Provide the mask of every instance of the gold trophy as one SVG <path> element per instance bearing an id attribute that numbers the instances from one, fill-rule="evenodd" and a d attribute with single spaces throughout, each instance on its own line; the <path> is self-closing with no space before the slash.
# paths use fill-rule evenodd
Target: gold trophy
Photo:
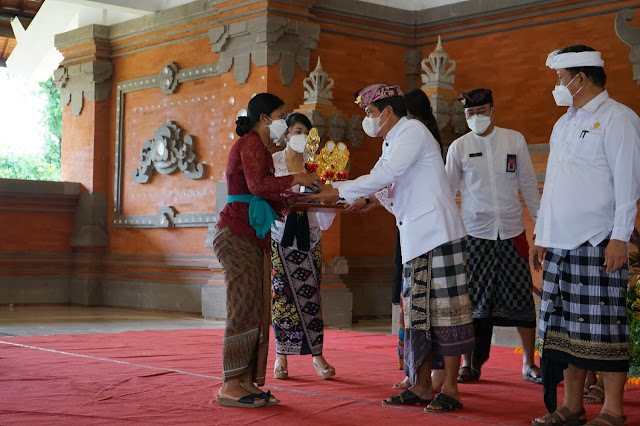
<path id="1" fill-rule="evenodd" d="M 349 161 L 349 156 L 350 154 L 345 143 L 341 142 L 337 144 L 332 141 L 328 141 L 320 152 L 318 161 L 319 169 L 319 173 L 322 183 L 330 183 L 336 180 L 341 181 L 347 180 L 348 176 L 348 172 L 345 170 Z"/>
<path id="2" fill-rule="evenodd" d="M 316 159 L 316 153 L 319 147 L 320 139 L 317 129 L 314 126 L 310 131 L 307 137 L 306 146 L 306 150 L 309 155 L 308 159 L 304 164 L 305 170 L 310 173 L 314 173 L 318 171 L 318 163 Z"/>

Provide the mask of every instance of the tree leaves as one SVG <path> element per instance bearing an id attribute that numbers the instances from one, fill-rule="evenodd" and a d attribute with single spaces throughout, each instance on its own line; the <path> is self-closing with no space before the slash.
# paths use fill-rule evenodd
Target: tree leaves
<path id="1" fill-rule="evenodd" d="M 37 112 L 41 115 L 41 122 L 45 128 L 44 136 L 45 140 L 41 153 L 35 154 L 0 153 L 0 178 L 13 179 L 60 181 L 61 161 L 62 111 L 60 104 L 60 95 L 51 78 L 45 82 L 40 84 L 40 93 L 34 95 L 44 96 L 47 101 L 44 108 Z"/>

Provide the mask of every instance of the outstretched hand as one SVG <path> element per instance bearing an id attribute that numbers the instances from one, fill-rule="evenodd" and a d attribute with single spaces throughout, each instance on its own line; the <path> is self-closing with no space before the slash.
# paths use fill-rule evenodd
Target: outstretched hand
<path id="1" fill-rule="evenodd" d="M 316 200 L 323 204 L 333 204 L 339 201 L 338 189 L 334 188 L 330 185 L 324 185 L 319 188 L 319 192 L 316 194 L 309 195 L 309 199 Z"/>
<path id="2" fill-rule="evenodd" d="M 293 174 L 294 178 L 292 184 L 292 186 L 298 185 L 307 187 L 313 189 L 317 188 L 320 184 L 320 178 L 316 174 L 304 173 L 299 173 L 294 175 Z"/>
<path id="3" fill-rule="evenodd" d="M 374 195 L 370 197 L 362 197 L 350 204 L 348 204 L 345 211 L 349 213 L 365 213 L 370 211 L 380 206 L 381 205 L 379 201 Z M 366 199 L 369 199 L 369 203 L 367 203 Z"/>

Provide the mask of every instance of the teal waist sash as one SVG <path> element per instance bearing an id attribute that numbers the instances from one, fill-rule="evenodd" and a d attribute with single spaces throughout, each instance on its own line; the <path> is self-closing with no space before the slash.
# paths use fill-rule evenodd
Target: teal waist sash
<path id="1" fill-rule="evenodd" d="M 255 230 L 258 238 L 265 238 L 266 235 L 270 230 L 278 216 L 273 209 L 267 200 L 261 197 L 251 194 L 243 194 L 239 195 L 228 195 L 227 201 L 228 203 L 237 202 L 249 203 L 249 220 L 251 225 Z"/>

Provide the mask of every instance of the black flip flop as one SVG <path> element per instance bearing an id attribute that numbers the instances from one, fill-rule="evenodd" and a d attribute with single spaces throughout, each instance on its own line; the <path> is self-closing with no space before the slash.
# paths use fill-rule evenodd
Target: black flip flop
<path id="1" fill-rule="evenodd" d="M 432 401 L 428 400 L 422 399 L 410 390 L 406 388 L 400 395 L 392 396 L 388 399 L 382 401 L 383 404 L 390 405 L 427 405 Z"/>
<path id="2" fill-rule="evenodd" d="M 435 413 L 448 412 L 457 410 L 463 408 L 463 404 L 454 398 L 442 393 L 440 393 L 434 400 L 429 403 L 429 406 L 434 406 L 439 408 L 425 408 L 425 412 Z"/>
<path id="3" fill-rule="evenodd" d="M 256 408 L 261 407 L 266 405 L 266 402 L 260 401 L 256 403 L 255 398 L 257 398 L 257 394 L 250 394 L 242 397 L 237 400 L 229 398 L 217 397 L 216 400 L 218 405 L 228 407 L 251 408 Z"/>
<path id="4" fill-rule="evenodd" d="M 271 406 L 276 405 L 281 401 L 275 397 L 276 396 L 271 395 L 270 390 L 266 392 L 262 392 L 254 395 L 257 396 L 257 397 L 263 399 L 266 403 L 267 406 Z"/>

